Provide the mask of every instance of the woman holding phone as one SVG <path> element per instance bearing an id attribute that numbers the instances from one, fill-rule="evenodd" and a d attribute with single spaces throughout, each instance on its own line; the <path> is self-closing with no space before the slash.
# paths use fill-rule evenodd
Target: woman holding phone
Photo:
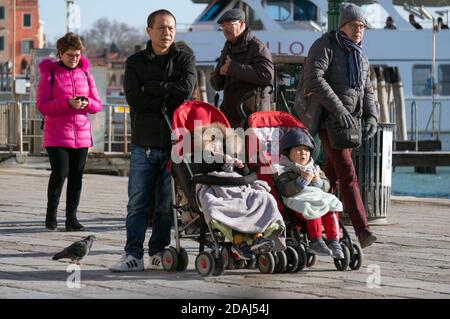
<path id="1" fill-rule="evenodd" d="M 48 185 L 47 196 L 47 209 L 45 223 L 47 230 L 57 230 L 57 210 L 63 186 L 67 177 L 66 221 L 65 225 L 66 231 L 83 231 L 84 227 L 79 222 L 76 217 L 82 186 L 82 179 L 89 147 L 93 146 L 91 131 L 91 127 L 88 114 L 94 114 L 100 111 L 102 107 L 102 103 L 97 91 L 93 77 L 89 72 L 89 64 L 87 59 L 82 55 L 83 47 L 81 40 L 76 34 L 70 32 L 57 41 L 57 53 L 59 60 L 44 59 L 39 65 L 40 77 L 37 94 L 37 107 L 44 117 L 44 146 L 47 150 L 51 166 L 51 173 Z"/>

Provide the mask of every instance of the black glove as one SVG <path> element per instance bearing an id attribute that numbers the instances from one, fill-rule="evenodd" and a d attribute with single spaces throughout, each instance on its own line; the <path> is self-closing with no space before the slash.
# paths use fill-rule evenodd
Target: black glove
<path id="1" fill-rule="evenodd" d="M 376 118 L 372 117 L 370 117 L 365 119 L 364 124 L 363 131 L 365 139 L 367 140 L 373 137 L 377 131 L 377 122 Z"/>
<path id="2" fill-rule="evenodd" d="M 152 81 L 146 81 L 144 85 L 144 92 L 154 96 L 162 96 L 168 93 L 168 89 L 167 88 L 169 83 L 168 82 Z"/>
<path id="3" fill-rule="evenodd" d="M 355 126 L 355 120 L 353 116 L 344 108 L 341 108 L 334 114 L 337 119 L 339 122 L 339 123 L 342 128 L 347 129 Z"/>

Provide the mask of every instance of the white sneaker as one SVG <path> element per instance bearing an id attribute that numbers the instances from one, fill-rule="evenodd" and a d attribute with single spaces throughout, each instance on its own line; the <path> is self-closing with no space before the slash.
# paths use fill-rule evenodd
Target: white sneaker
<path id="1" fill-rule="evenodd" d="M 147 258 L 146 269 L 149 270 L 163 270 L 162 259 L 163 252 L 159 252 L 152 256 L 149 256 L 148 260 Z"/>
<path id="2" fill-rule="evenodd" d="M 143 271 L 144 269 L 144 260 L 143 258 L 139 259 L 136 258 L 131 255 L 124 254 L 119 261 L 119 262 L 110 267 L 109 270 L 113 272 L 126 272 Z"/>

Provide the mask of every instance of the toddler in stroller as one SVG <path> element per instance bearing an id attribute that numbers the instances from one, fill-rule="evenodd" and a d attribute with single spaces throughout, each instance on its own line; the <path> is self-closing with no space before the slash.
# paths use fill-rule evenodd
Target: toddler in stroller
<path id="1" fill-rule="evenodd" d="M 281 154 L 275 181 L 277 188 L 283 197 L 283 201 L 285 205 L 294 211 L 301 213 L 306 220 L 307 229 L 310 240 L 310 251 L 316 254 L 326 256 L 330 255 L 336 259 L 344 259 L 344 255 L 341 247 L 339 243 L 339 227 L 337 211 L 342 211 L 343 207 L 338 198 L 328 192 L 330 188 L 329 181 L 321 170 L 319 166 L 316 166 L 311 156 L 311 152 L 315 150 L 315 144 L 311 136 L 305 130 L 291 130 L 284 134 L 280 142 L 280 146 Z M 322 237 L 322 221 L 328 242 L 328 248 Z"/>
<path id="2" fill-rule="evenodd" d="M 253 255 L 270 250 L 279 251 L 286 249 L 284 221 L 278 209 L 276 201 L 270 193 L 268 185 L 262 181 L 258 181 L 255 173 L 249 171 L 242 161 L 236 159 L 236 150 L 227 152 L 225 140 L 227 130 L 232 130 L 226 117 L 215 107 L 201 101 L 190 101 L 183 104 L 175 111 L 171 125 L 176 142 L 172 150 L 172 159 L 179 154 L 182 161 L 172 161 L 172 173 L 178 189 L 181 189 L 188 203 L 181 205 L 175 201 L 178 196 L 174 196 L 174 216 L 176 221 L 178 214 L 188 211 L 196 215 L 193 220 L 181 225 L 175 222 L 175 237 L 177 246 L 168 248 L 163 256 L 163 267 L 167 270 L 184 270 L 187 263 L 187 254 L 180 244 L 180 237 L 198 239 L 200 246 L 195 265 L 198 272 L 204 276 L 221 274 L 226 267 L 234 268 L 234 262 L 247 258 L 254 260 Z M 197 221 L 201 223 L 199 237 L 182 233 Z M 197 139 L 201 142 L 200 150 L 196 149 Z M 203 251 L 205 245 L 213 251 Z M 194 153 L 190 152 L 194 145 Z M 196 155 L 201 161 L 195 160 Z M 231 249 L 236 254 L 230 254 Z"/>
<path id="3" fill-rule="evenodd" d="M 206 159 L 210 155 L 214 156 L 216 163 L 223 163 L 220 171 L 209 172 L 208 175 L 222 178 L 224 182 L 217 185 L 197 184 L 196 191 L 198 201 L 204 209 L 205 220 L 210 223 L 219 223 L 231 229 L 232 239 L 232 252 L 244 260 L 250 260 L 255 258 L 254 254 L 268 253 L 274 249 L 279 250 L 285 250 L 283 231 L 276 231 L 269 235 L 271 224 L 275 222 L 280 226 L 279 230 L 284 229 L 284 223 L 281 215 L 278 210 L 276 201 L 270 193 L 270 189 L 265 182 L 256 180 L 256 175 L 250 171 L 243 161 L 236 158 L 242 149 L 242 144 L 233 129 L 217 122 L 202 126 L 202 145 L 203 155 Z M 254 179 L 247 180 L 247 184 L 227 182 L 227 178 L 237 178 L 254 174 Z"/>
<path id="4" fill-rule="evenodd" d="M 311 267 L 315 262 L 317 254 L 333 255 L 336 268 L 342 271 L 349 267 L 353 270 L 359 269 L 362 264 L 362 252 L 359 246 L 353 242 L 346 228 L 339 220 L 337 214 L 328 212 L 342 211 L 342 204 L 334 195 L 324 192 L 329 186 L 327 179 L 313 163 L 310 159 L 310 151 L 315 145 L 311 136 L 302 123 L 288 112 L 257 112 L 248 117 L 248 126 L 252 132 L 252 136 L 256 137 L 258 143 L 248 143 L 248 145 L 256 144 L 263 149 L 263 157 L 257 159 L 258 178 L 267 182 L 272 190 L 272 195 L 276 198 L 279 209 L 285 219 L 288 249 L 285 251 L 288 262 L 295 266 L 289 267 L 290 271 L 299 271 L 306 267 Z M 284 145 L 286 152 L 295 146 L 302 150 L 306 147 L 307 156 L 303 153 L 298 160 L 301 164 L 290 161 L 288 152 L 283 153 L 280 144 L 284 136 L 286 144 L 291 133 L 294 137 L 300 133 L 307 141 L 295 142 L 291 146 Z M 324 244 L 322 237 L 322 222 L 324 223 L 327 239 L 332 241 L 331 249 Z M 295 197 L 297 193 L 304 198 L 301 202 Z M 323 203 L 323 198 L 327 198 L 327 205 Z M 297 257 L 298 262 L 294 262 Z M 337 248 L 339 244 L 341 249 Z"/>

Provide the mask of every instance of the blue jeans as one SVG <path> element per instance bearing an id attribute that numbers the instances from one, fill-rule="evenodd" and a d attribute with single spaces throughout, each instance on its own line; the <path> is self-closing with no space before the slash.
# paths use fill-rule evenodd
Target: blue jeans
<path id="1" fill-rule="evenodd" d="M 170 148 L 152 148 L 150 153 L 146 152 L 146 148 L 141 146 L 133 145 L 131 154 L 128 193 L 129 198 L 127 208 L 128 212 L 126 222 L 127 242 L 125 248 L 125 252 L 140 260 L 144 254 L 143 244 L 144 244 L 148 221 L 148 216 L 150 209 L 150 194 L 155 193 L 155 198 L 152 228 L 152 233 L 149 242 L 149 250 L 148 252 L 150 256 L 162 251 L 170 244 L 170 234 L 173 221 L 171 206 L 172 197 L 170 173 L 167 168 L 167 164 L 170 158 Z"/>

